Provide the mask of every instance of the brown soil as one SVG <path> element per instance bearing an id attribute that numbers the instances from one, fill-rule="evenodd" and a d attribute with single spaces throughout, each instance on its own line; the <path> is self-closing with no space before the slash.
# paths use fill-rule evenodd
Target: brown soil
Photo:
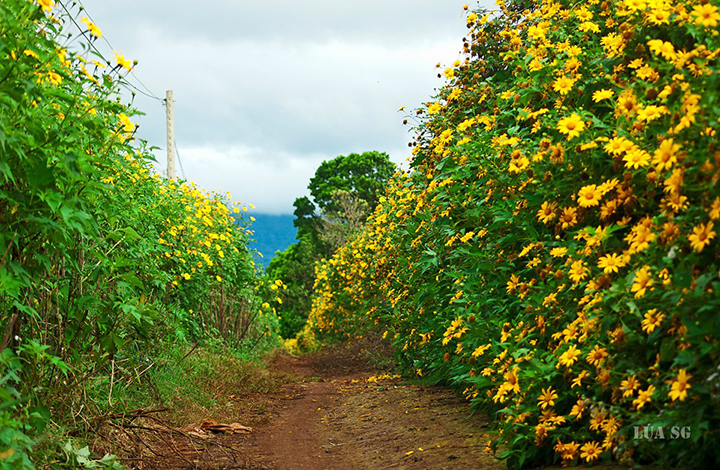
<path id="1" fill-rule="evenodd" d="M 241 420 L 240 424 L 252 426 L 253 432 L 246 434 L 197 434 L 191 426 L 184 428 L 155 424 L 145 418 L 137 428 L 126 428 L 121 432 L 134 438 L 136 454 L 123 462 L 133 468 L 154 469 L 368 469 L 501 469 L 505 465 L 483 451 L 490 432 L 486 421 L 468 408 L 467 403 L 446 388 L 414 384 L 401 379 L 366 380 L 380 373 L 368 362 L 366 353 L 356 348 L 341 347 L 297 359 L 280 353 L 268 361 L 269 371 L 284 379 L 276 392 L 228 396 L 225 412 L 210 417 L 220 423 Z"/>

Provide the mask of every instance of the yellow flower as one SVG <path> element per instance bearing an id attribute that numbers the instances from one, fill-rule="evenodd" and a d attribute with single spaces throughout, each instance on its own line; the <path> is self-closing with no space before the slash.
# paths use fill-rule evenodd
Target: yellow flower
<path id="1" fill-rule="evenodd" d="M 120 67 L 124 68 L 129 71 L 132 67 L 132 63 L 126 59 L 125 59 L 123 54 L 116 51 L 113 51 L 117 63 Z"/>
<path id="2" fill-rule="evenodd" d="M 553 248 L 550 252 L 551 257 L 564 257 L 567 253 L 567 248 L 565 247 L 555 247 L 557 248 Z"/>
<path id="3" fill-rule="evenodd" d="M 613 155 L 618 155 L 626 152 L 633 148 L 634 144 L 630 141 L 622 137 L 616 137 L 608 141 L 608 142 L 604 147 L 605 151 Z"/>
<path id="4" fill-rule="evenodd" d="M 529 37 L 540 40 L 545 38 L 546 30 L 541 27 L 542 26 L 536 25 L 532 25 L 527 29 L 528 35 Z"/>
<path id="5" fill-rule="evenodd" d="M 660 55 L 667 60 L 670 61 L 674 60 L 677 56 L 673 44 L 667 41 L 663 41 L 659 39 L 655 39 L 647 42 L 648 46 L 653 54 Z"/>
<path id="6" fill-rule="evenodd" d="M 567 95 L 572 88 L 576 80 L 569 78 L 565 76 L 561 76 L 555 81 L 553 85 L 553 89 L 558 92 L 562 95 Z"/>
<path id="7" fill-rule="evenodd" d="M 118 116 L 124 131 L 127 134 L 131 134 L 134 132 L 135 128 L 135 124 L 131 122 L 128 116 L 122 113 L 121 112 Z"/>
<path id="8" fill-rule="evenodd" d="M 600 185 L 598 186 L 598 190 L 602 196 L 606 194 L 612 190 L 619 184 L 619 180 L 617 178 L 613 178 L 613 179 L 605 181 Z"/>
<path id="9" fill-rule="evenodd" d="M 80 21 L 86 24 L 86 26 L 90 34 L 98 38 L 102 37 L 102 33 L 95 23 L 94 23 L 86 17 L 82 17 Z"/>
<path id="10" fill-rule="evenodd" d="M 437 114 L 441 109 L 441 105 L 438 103 L 432 103 L 428 108 L 428 113 L 431 115 Z"/>
<path id="11" fill-rule="evenodd" d="M 716 197 L 709 212 L 709 217 L 714 220 L 720 219 L 720 197 Z"/>
<path id="12" fill-rule="evenodd" d="M 580 457 L 586 460 L 586 462 L 590 462 L 598 458 L 601 453 L 601 449 L 598 443 L 594 441 L 585 444 L 580 448 L 581 452 Z"/>
<path id="13" fill-rule="evenodd" d="M 637 120 L 640 122 L 650 122 L 661 117 L 664 114 L 668 113 L 668 109 L 664 106 L 660 106 L 650 105 L 646 107 L 639 107 L 637 114 Z"/>
<path id="14" fill-rule="evenodd" d="M 629 10 L 634 12 L 635 11 L 641 10 L 645 9 L 647 4 L 645 0 L 624 0 L 623 5 Z"/>
<path id="15" fill-rule="evenodd" d="M 650 402 L 655 391 L 657 387 L 650 385 L 646 391 L 640 391 L 638 397 L 633 401 L 633 405 L 635 405 L 638 410 L 642 408 L 646 403 Z"/>
<path id="16" fill-rule="evenodd" d="M 612 97 L 614 93 L 612 90 L 606 89 L 602 89 L 594 92 L 592 96 L 593 101 L 597 103 L 603 100 L 608 99 Z"/>
<path id="17" fill-rule="evenodd" d="M 489 344 L 485 344 L 487 345 L 482 345 L 477 347 L 473 352 L 471 355 L 473 357 L 477 357 L 476 358 L 481 356 L 492 346 Z"/>
<path id="18" fill-rule="evenodd" d="M 665 317 L 665 315 L 660 312 L 656 309 L 651 309 L 645 314 L 641 324 L 642 329 L 645 333 L 650 334 L 661 324 Z"/>
<path id="19" fill-rule="evenodd" d="M 542 392 L 538 399 L 538 405 L 543 409 L 549 406 L 553 406 L 555 402 L 554 403 L 554 399 L 558 398 L 558 395 L 551 387 L 546 388 L 548 389 L 542 389 Z"/>
<path id="20" fill-rule="evenodd" d="M 716 27 L 720 18 L 720 14 L 717 7 L 709 3 L 695 6 L 691 14 L 695 17 L 695 24 L 701 25 L 705 27 Z"/>
<path id="21" fill-rule="evenodd" d="M 636 111 L 637 104 L 637 100 L 631 89 L 628 89 L 621 94 L 618 98 L 617 103 L 617 112 L 625 115 L 629 116 L 633 115 Z"/>
<path id="22" fill-rule="evenodd" d="M 639 387 L 639 383 L 634 374 L 621 382 L 620 388 L 623 392 L 623 399 L 634 395 L 634 390 Z"/>
<path id="23" fill-rule="evenodd" d="M 577 377 L 573 379 L 572 383 L 571 388 L 580 387 L 582 386 L 582 380 L 590 374 L 587 370 L 583 370 Z"/>
<path id="24" fill-rule="evenodd" d="M 55 85 L 59 85 L 62 81 L 62 76 L 55 72 L 49 72 L 47 76 L 47 81 Z"/>
<path id="25" fill-rule="evenodd" d="M 218 275 L 217 274 L 216 279 L 218 282 L 222 282 L 222 277 Z"/>
<path id="26" fill-rule="evenodd" d="M 191 278 L 190 274 L 186 272 L 186 273 L 183 274 L 183 278 L 186 280 L 189 280 Z"/>
<path id="27" fill-rule="evenodd" d="M 672 382 L 671 386 L 671 390 L 668 395 L 671 399 L 673 401 L 679 400 L 682 401 L 687 397 L 687 390 L 691 388 L 688 382 L 692 377 L 692 375 L 687 374 L 685 369 L 681 369 L 678 373 L 677 378 Z"/>
<path id="28" fill-rule="evenodd" d="M 656 3 L 655 5 L 652 5 L 652 10 L 646 14 L 647 19 L 653 24 L 657 26 L 664 24 L 669 24 L 669 18 L 672 11 L 664 5 L 660 3 Z"/>
<path id="29" fill-rule="evenodd" d="M 609 354 L 605 348 L 600 348 L 597 344 L 593 350 L 589 352 L 586 358 L 588 363 L 595 366 L 599 366 Z"/>
<path id="30" fill-rule="evenodd" d="M 581 207 L 588 207 L 597 206 L 601 198 L 601 193 L 598 189 L 596 185 L 587 185 L 580 189 L 578 193 L 578 202 Z"/>
<path id="31" fill-rule="evenodd" d="M 639 148 L 634 148 L 627 152 L 623 159 L 626 168 L 630 168 L 637 169 L 641 167 L 647 166 L 650 162 L 651 157 L 649 153 Z"/>
<path id="32" fill-rule="evenodd" d="M 577 209 L 573 208 L 565 208 L 562 213 L 559 220 L 561 224 L 561 228 L 565 229 L 577 224 Z"/>
<path id="33" fill-rule="evenodd" d="M 55 4 L 56 3 L 52 0 L 37 0 L 37 3 L 41 6 L 43 11 L 47 13 L 48 12 L 52 9 Z"/>
<path id="34" fill-rule="evenodd" d="M 636 272 L 633 284 L 631 288 L 631 292 L 635 292 L 635 299 L 640 298 L 644 296 L 647 290 L 654 282 L 650 274 L 650 266 L 645 266 Z"/>
<path id="35" fill-rule="evenodd" d="M 558 366 L 562 365 L 568 367 L 572 366 L 576 362 L 578 357 L 581 353 L 581 351 L 577 349 L 575 345 L 571 345 L 559 358 Z"/>
<path id="36" fill-rule="evenodd" d="M 582 399 L 578 399 L 575 405 L 573 405 L 570 415 L 571 417 L 575 417 L 575 421 L 581 419 L 584 412 L 586 408 L 586 406 L 583 400 Z"/>
<path id="37" fill-rule="evenodd" d="M 556 217 L 555 210 L 557 207 L 557 203 L 553 202 L 549 203 L 547 201 L 542 203 L 540 210 L 537 211 L 537 217 L 542 223 L 546 224 L 552 220 Z"/>
<path id="38" fill-rule="evenodd" d="M 625 258 L 622 256 L 613 253 L 601 257 L 598 262 L 598 267 L 603 269 L 604 274 L 608 274 L 618 272 L 619 268 L 623 267 L 627 264 Z"/>
<path id="39" fill-rule="evenodd" d="M 688 238 L 694 251 L 701 252 L 717 234 L 713 229 L 713 222 L 709 222 L 706 224 L 700 224 L 693 228 L 693 234 L 689 235 Z"/>
<path id="40" fill-rule="evenodd" d="M 557 130 L 562 133 L 567 135 L 569 140 L 580 135 L 580 133 L 585 129 L 585 124 L 579 115 L 572 113 L 571 116 L 563 118 L 558 122 L 557 126 Z"/>
<path id="41" fill-rule="evenodd" d="M 580 458 L 585 460 L 587 462 L 591 462 L 599 457 L 602 452 L 600 446 L 597 442 L 593 441 L 582 445 L 580 448 Z"/>
<path id="42" fill-rule="evenodd" d="M 680 145 L 674 143 L 673 139 L 670 138 L 663 141 L 654 153 L 652 163 L 654 164 L 657 171 L 669 170 L 677 161 L 676 153 L 680 150 Z"/>
<path id="43" fill-rule="evenodd" d="M 588 275 L 587 273 L 588 269 L 582 260 L 577 260 L 572 262 L 570 271 L 569 276 L 574 283 L 578 283 L 585 279 Z"/>
<path id="44" fill-rule="evenodd" d="M 616 33 L 610 33 L 601 39 L 601 42 L 606 53 L 608 57 L 612 57 L 616 55 L 625 48 L 625 44 L 622 36 Z"/>
<path id="45" fill-rule="evenodd" d="M 600 32 L 600 30 L 599 26 L 595 23 L 591 21 L 585 21 L 580 24 L 578 28 L 580 31 L 587 32 L 592 32 L 596 33 Z"/>
<path id="46" fill-rule="evenodd" d="M 505 382 L 501 385 L 501 389 L 505 389 L 507 391 L 512 391 L 515 393 L 520 393 L 521 389 L 520 389 L 518 372 L 519 368 L 516 367 L 511 370 L 506 372 L 504 375 Z"/>
<path id="47" fill-rule="evenodd" d="M 506 292 L 510 293 L 514 293 L 519 283 L 519 277 L 514 274 L 511 274 L 511 280 L 507 282 Z"/>
<path id="48" fill-rule="evenodd" d="M 465 243 L 471 239 L 475 236 L 475 233 L 471 231 L 462 236 L 460 239 L 461 242 Z"/>

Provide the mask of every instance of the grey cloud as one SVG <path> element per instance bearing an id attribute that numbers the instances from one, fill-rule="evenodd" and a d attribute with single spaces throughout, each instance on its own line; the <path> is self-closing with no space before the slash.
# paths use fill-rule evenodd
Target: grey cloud
<path id="1" fill-rule="evenodd" d="M 273 212 L 291 212 L 293 199 L 302 194 L 310 176 L 323 160 L 363 150 L 387 151 L 398 164 L 410 154 L 406 145 L 411 138 L 396 109 L 401 106 L 418 107 L 435 93 L 434 88 L 441 85 L 434 63 L 456 61 L 465 30 L 461 0 L 366 0 L 361 2 L 299 1 L 279 0 L 274 2 L 209 0 L 200 3 L 163 0 L 84 0 L 85 7 L 115 48 L 123 52 L 127 58 L 140 61 L 134 72 L 154 93 L 163 96 L 166 89 L 175 90 L 176 138 L 188 177 L 209 189 L 220 187 L 255 202 L 258 208 Z M 162 104 L 139 94 L 133 103 L 148 115 L 134 118 L 141 125 L 138 135 L 157 147 L 165 147 L 165 119 Z M 164 152 L 157 151 L 159 170 L 163 169 Z M 108 47 L 98 40 L 96 44 L 112 56 Z"/>
<path id="2" fill-rule="evenodd" d="M 118 0 L 111 2 L 96 0 L 86 0 L 84 3 L 92 14 L 103 19 L 111 19 L 123 29 L 129 31 L 145 27 L 153 28 L 174 39 L 203 38 L 223 41 L 237 37 L 259 39 L 290 38 L 296 41 L 315 41 L 324 42 L 336 37 L 385 39 L 390 38 L 406 38 L 411 39 L 448 36 L 451 31 L 457 31 L 462 21 L 461 1 L 435 0 L 369 0 L 340 2 L 327 0 L 302 1 L 292 0 L 260 1 L 218 0 L 199 2 L 176 2 L 153 0 Z"/>

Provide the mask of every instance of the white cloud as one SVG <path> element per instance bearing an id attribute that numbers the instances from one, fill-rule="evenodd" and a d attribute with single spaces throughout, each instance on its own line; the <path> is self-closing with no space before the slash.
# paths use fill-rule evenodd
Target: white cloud
<path id="1" fill-rule="evenodd" d="M 291 212 L 294 199 L 307 193 L 307 182 L 315 173 L 315 158 L 301 158 L 288 154 L 267 154 L 266 149 L 240 146 L 216 147 L 188 147 L 180 154 L 184 172 L 188 179 L 209 190 L 222 191 L 229 191 L 235 200 L 247 204 L 253 204 L 258 212 L 279 214 Z M 199 181 L 192 175 L 203 175 L 203 180 Z"/>

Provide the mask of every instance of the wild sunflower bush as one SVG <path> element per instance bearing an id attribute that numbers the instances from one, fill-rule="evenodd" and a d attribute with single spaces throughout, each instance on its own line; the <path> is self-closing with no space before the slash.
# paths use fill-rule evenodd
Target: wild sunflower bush
<path id="1" fill-rule="evenodd" d="M 495 416 L 500 435 L 487 446 L 513 468 L 552 463 L 573 464 L 614 460 L 707 469 L 719 465 L 720 297 L 717 222 L 720 217 L 720 151 L 717 134 L 720 124 L 718 5 L 712 1 L 498 1 L 499 11 L 467 14 L 468 35 L 463 42 L 465 57 L 443 72 L 448 82 L 421 111 L 410 171 L 396 176 L 364 232 L 319 266 L 312 315 L 298 342 L 347 334 L 378 323 L 394 341 L 405 360 L 417 374 L 455 384 L 473 404 Z"/>
<path id="2" fill-rule="evenodd" d="M 226 195 L 203 192 L 190 183 L 169 181 L 152 172 L 150 148 L 135 137 L 134 109 L 119 99 L 125 76 L 134 65 L 117 52 L 114 61 L 106 61 L 94 52 L 91 45 L 102 33 L 77 7 L 51 1 L 5 0 L 0 4 L 0 398 L 0 468 L 32 467 L 28 452 L 33 446 L 63 445 L 57 438 L 44 438 L 69 426 L 74 434 L 85 434 L 84 426 L 111 406 L 120 381 L 127 387 L 145 370 L 162 341 L 215 338 L 232 347 L 245 348 L 277 342 L 277 319 L 260 299 L 270 287 L 259 282 L 248 249 L 248 230 L 230 215 L 241 211 Z M 69 423 L 70 415 L 87 417 Z M 144 382 L 152 379 L 152 370 L 143 377 Z"/>

